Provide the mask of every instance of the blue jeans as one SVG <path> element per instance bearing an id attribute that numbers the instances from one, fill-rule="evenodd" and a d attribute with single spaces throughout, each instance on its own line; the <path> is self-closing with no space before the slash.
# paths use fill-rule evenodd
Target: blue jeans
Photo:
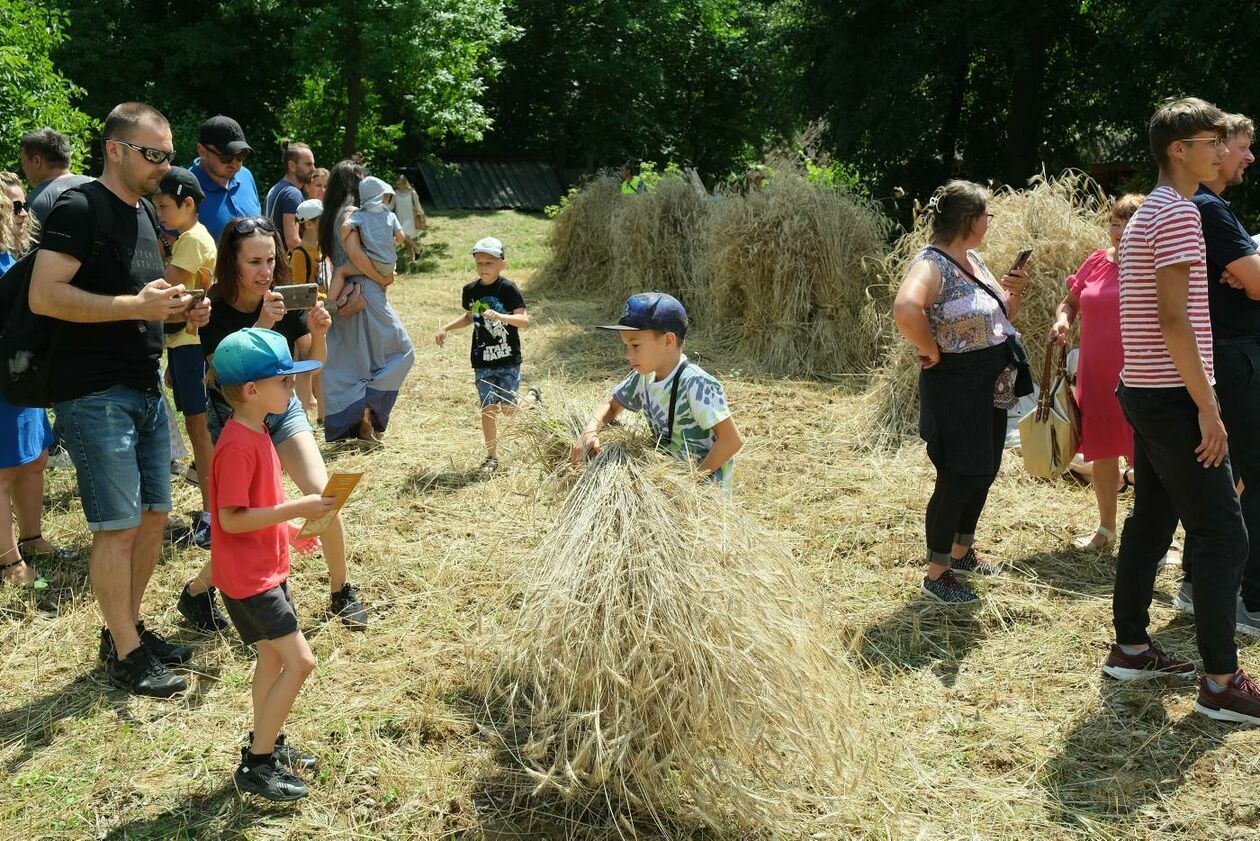
<path id="1" fill-rule="evenodd" d="M 279 414 L 269 413 L 264 417 L 264 423 L 275 446 L 302 432 L 309 432 L 313 434 L 313 429 L 298 398 L 294 395 L 284 413 Z M 208 393 L 207 416 L 208 426 L 212 441 L 217 442 L 223 428 L 232 416 L 233 410 L 219 392 L 209 389 Z"/>
<path id="2" fill-rule="evenodd" d="M 105 390 L 54 404 L 54 409 L 66 448 L 75 467 L 79 491 L 88 527 L 93 532 L 131 529 L 139 526 L 142 512 L 168 513 L 171 509 L 170 478 L 170 440 L 162 393 L 156 388 L 143 391 L 128 386 L 118 385 Z"/>
<path id="3" fill-rule="evenodd" d="M 520 380 L 520 365 L 511 365 L 498 367 L 474 369 L 475 379 L 481 406 L 485 407 L 491 404 L 517 405 Z"/>

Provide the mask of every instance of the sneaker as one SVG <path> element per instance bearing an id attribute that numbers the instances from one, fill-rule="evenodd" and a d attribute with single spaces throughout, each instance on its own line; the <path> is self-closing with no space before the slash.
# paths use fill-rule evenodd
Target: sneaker
<path id="1" fill-rule="evenodd" d="M 137 626 L 142 646 L 147 650 L 161 663 L 165 665 L 182 665 L 190 659 L 194 651 L 190 647 L 171 644 L 158 634 L 145 628 L 143 620 Z"/>
<path id="2" fill-rule="evenodd" d="M 142 645 L 164 665 L 181 665 L 192 656 L 192 649 L 184 646 L 171 645 L 158 635 L 145 629 L 143 621 L 136 626 Z M 103 627 L 101 631 L 98 657 L 104 663 L 110 663 L 117 659 L 117 654 L 113 639 L 107 627 Z"/>
<path id="3" fill-rule="evenodd" d="M 480 471 L 482 474 L 487 476 L 492 474 L 497 471 L 499 464 L 497 458 L 493 456 L 490 456 L 485 459 L 480 467 Z"/>
<path id="4" fill-rule="evenodd" d="M 1194 614 L 1193 595 L 1193 591 L 1192 582 L 1183 580 L 1180 585 L 1178 593 L 1172 600 L 1173 605 L 1183 612 L 1192 615 Z"/>
<path id="5" fill-rule="evenodd" d="M 352 630 L 363 630 L 367 627 L 368 615 L 358 596 L 357 588 L 347 582 L 338 592 L 333 594 L 331 598 L 331 609 L 333 614 L 341 618 L 342 622 Z"/>
<path id="6" fill-rule="evenodd" d="M 527 390 L 534 404 L 538 406 L 544 405 L 542 393 L 540 387 L 536 386 L 532 386 Z"/>
<path id="7" fill-rule="evenodd" d="M 241 752 L 241 760 L 232 778 L 238 790 L 244 793 L 254 794 L 275 802 L 285 802 L 297 800 L 307 796 L 309 789 L 303 781 L 282 767 L 274 754 L 270 761 L 251 767 L 247 764 L 248 754 L 248 747 L 242 747 Z"/>
<path id="8" fill-rule="evenodd" d="M 199 485 L 199 480 L 196 463 L 193 460 L 183 474 L 185 481 L 193 485 Z"/>
<path id="9" fill-rule="evenodd" d="M 184 473 L 184 466 L 177 460 L 172 460 L 170 463 L 170 472 L 172 476 L 179 477 Z"/>
<path id="10" fill-rule="evenodd" d="M 318 760 L 316 756 L 304 753 L 287 743 L 285 735 L 281 733 L 276 739 L 273 750 L 273 755 L 282 766 L 292 771 L 313 771 L 317 768 Z M 254 731 L 250 731 L 246 745 L 252 744 Z"/>
<path id="11" fill-rule="evenodd" d="M 1124 652 L 1118 644 L 1112 644 L 1109 656 L 1101 669 L 1105 674 L 1117 680 L 1136 680 L 1163 677 L 1172 677 L 1188 680 L 1194 679 L 1197 670 L 1193 663 L 1172 658 L 1152 642 L 1147 649 L 1137 654 L 1130 655 Z"/>
<path id="12" fill-rule="evenodd" d="M 165 698 L 187 690 L 187 682 L 182 678 L 172 673 L 149 652 L 142 644 L 129 653 L 127 657 L 121 660 L 114 659 L 107 665 L 107 672 L 112 682 L 134 694 Z"/>
<path id="13" fill-rule="evenodd" d="M 940 578 L 934 581 L 925 576 L 920 590 L 923 594 L 938 601 L 953 604 L 961 604 L 970 603 L 978 600 L 976 593 L 964 584 L 958 581 L 951 570 L 947 570 Z"/>
<path id="14" fill-rule="evenodd" d="M 950 566 L 953 573 L 966 575 L 973 574 L 987 577 L 999 575 L 1002 570 L 1001 565 L 988 563 L 979 557 L 974 548 L 970 548 L 965 556 L 960 559 L 951 559 Z"/>
<path id="15" fill-rule="evenodd" d="M 215 601 L 215 588 L 209 588 L 206 593 L 199 596 L 192 595 L 186 583 L 177 603 L 177 610 L 195 629 L 207 633 L 226 631 L 231 625 L 219 609 Z"/>
<path id="16" fill-rule="evenodd" d="M 1260 724 L 1260 688 L 1246 674 L 1243 670 L 1239 669 L 1224 690 L 1217 692 L 1210 688 L 1206 676 L 1200 680 L 1200 687 L 1194 710 L 1199 713 L 1215 720 L 1251 724 Z"/>
<path id="17" fill-rule="evenodd" d="M 193 526 L 191 540 L 192 545 L 204 549 L 209 549 L 211 545 L 211 526 L 210 517 L 207 512 L 201 512 L 195 521 Z"/>
<path id="18" fill-rule="evenodd" d="M 1237 602 L 1236 609 L 1236 631 L 1243 634 L 1254 637 L 1260 637 L 1260 611 L 1256 612 L 1252 612 L 1247 609 L 1241 597 Z"/>

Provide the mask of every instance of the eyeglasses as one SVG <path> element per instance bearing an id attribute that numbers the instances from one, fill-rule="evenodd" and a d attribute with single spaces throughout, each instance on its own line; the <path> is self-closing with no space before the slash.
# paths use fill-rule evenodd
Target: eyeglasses
<path id="1" fill-rule="evenodd" d="M 214 146 L 207 146 L 206 149 L 210 152 L 224 165 L 228 165 L 235 161 L 243 164 L 250 157 L 250 150 L 243 150 L 234 154 L 226 154 L 219 151 Z"/>
<path id="2" fill-rule="evenodd" d="M 277 229 L 274 224 L 269 218 L 260 216 L 244 217 L 239 218 L 233 222 L 233 230 L 242 236 L 251 234 L 257 231 L 261 231 L 265 233 L 275 233 Z"/>
<path id="3" fill-rule="evenodd" d="M 167 151 L 151 147 L 143 146 L 135 144 L 116 138 L 106 138 L 107 141 L 111 140 L 124 146 L 141 153 L 147 162 L 156 165 L 160 165 L 164 163 L 169 164 L 173 161 L 176 153 L 173 151 Z"/>
<path id="4" fill-rule="evenodd" d="M 1211 137 L 1200 137 L 1179 139 L 1179 142 L 1187 143 L 1202 142 L 1212 143 L 1213 147 L 1218 149 L 1226 144 L 1226 140 L 1218 135 Z"/>
<path id="5" fill-rule="evenodd" d="M 27 215 L 29 208 L 29 204 L 22 200 L 13 200 L 12 204 L 13 206 L 13 212 L 15 216 Z"/>

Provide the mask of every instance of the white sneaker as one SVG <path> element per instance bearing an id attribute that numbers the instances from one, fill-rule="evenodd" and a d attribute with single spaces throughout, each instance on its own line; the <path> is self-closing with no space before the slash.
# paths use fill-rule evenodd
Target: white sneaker
<path id="1" fill-rule="evenodd" d="M 1178 593 L 1172 600 L 1173 605 L 1183 612 L 1192 615 L 1194 614 L 1193 595 L 1192 583 L 1183 580 L 1180 586 Z"/>
<path id="2" fill-rule="evenodd" d="M 1236 631 L 1243 634 L 1254 637 L 1260 637 L 1260 612 L 1250 612 L 1246 608 L 1244 603 L 1241 598 L 1237 601 L 1236 612 Z"/>

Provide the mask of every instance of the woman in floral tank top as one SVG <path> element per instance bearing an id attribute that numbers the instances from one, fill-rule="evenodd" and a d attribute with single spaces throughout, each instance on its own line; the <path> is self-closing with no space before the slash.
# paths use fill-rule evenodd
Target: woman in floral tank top
<path id="1" fill-rule="evenodd" d="M 935 488 L 926 510 L 927 571 L 921 589 L 926 596 L 952 604 L 975 601 L 976 593 L 956 578 L 955 573 L 996 574 L 1000 569 L 979 559 L 973 547 L 975 530 L 1000 464 L 1005 435 L 1007 409 L 1016 402 L 1014 360 L 1010 341 L 1019 337 L 1010 320 L 1018 310 L 1028 277 L 1022 270 L 1009 272 L 997 282 L 977 251 L 989 227 L 988 191 L 978 184 L 952 180 L 935 194 L 926 210 L 933 242 L 913 259 L 895 299 L 894 316 L 898 329 L 915 347 L 920 367 L 920 432 L 937 472 Z"/>

